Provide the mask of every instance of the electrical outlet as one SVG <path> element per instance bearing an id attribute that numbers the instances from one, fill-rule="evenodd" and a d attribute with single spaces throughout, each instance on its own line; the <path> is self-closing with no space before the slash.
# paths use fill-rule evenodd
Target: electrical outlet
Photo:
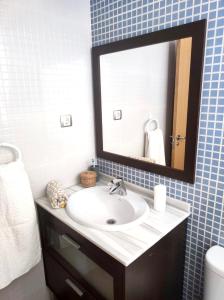
<path id="1" fill-rule="evenodd" d="M 60 123 L 62 128 L 64 127 L 68 127 L 72 126 L 72 115 L 68 114 L 66 115 L 61 115 L 60 118 Z"/>
<path id="2" fill-rule="evenodd" d="M 122 118 L 122 110 L 114 110 L 113 113 L 113 120 L 121 120 Z"/>

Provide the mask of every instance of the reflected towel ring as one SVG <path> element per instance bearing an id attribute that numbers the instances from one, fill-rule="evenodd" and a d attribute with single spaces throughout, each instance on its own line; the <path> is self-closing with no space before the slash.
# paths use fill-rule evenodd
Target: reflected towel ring
<path id="1" fill-rule="evenodd" d="M 21 160 L 21 151 L 15 146 L 11 144 L 7 143 L 0 143 L 0 147 L 2 147 L 10 149 L 15 155 L 16 159 L 15 159 L 16 161 Z"/>
<path id="2" fill-rule="evenodd" d="M 151 119 L 147 121 L 145 127 L 145 132 L 149 131 L 153 131 L 159 128 L 158 120 L 156 119 Z M 149 127 L 153 124 L 154 122 L 155 126 L 153 129 Z"/>

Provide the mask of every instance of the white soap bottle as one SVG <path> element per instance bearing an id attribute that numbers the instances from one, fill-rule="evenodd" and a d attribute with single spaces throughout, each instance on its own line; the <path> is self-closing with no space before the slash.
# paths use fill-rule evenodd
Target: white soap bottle
<path id="1" fill-rule="evenodd" d="M 164 213 L 166 209 L 166 186 L 161 184 L 154 186 L 154 209 L 157 211 L 161 213 Z"/>

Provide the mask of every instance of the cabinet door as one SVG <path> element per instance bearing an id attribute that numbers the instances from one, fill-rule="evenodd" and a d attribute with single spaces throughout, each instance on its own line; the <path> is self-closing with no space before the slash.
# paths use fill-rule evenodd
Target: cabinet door
<path id="1" fill-rule="evenodd" d="M 109 300 L 114 300 L 114 282 L 113 277 L 98 265 L 91 259 L 80 250 L 80 246 L 68 235 L 59 233 L 54 227 L 47 223 L 46 232 L 46 236 L 47 246 L 55 251 L 61 257 L 67 262 L 71 265 L 75 272 L 79 274 L 81 277 L 83 279 L 101 295 L 104 299 Z"/>

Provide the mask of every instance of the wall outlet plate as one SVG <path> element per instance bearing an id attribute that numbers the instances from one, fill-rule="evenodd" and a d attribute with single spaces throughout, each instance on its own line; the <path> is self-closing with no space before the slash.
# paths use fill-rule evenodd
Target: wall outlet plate
<path id="1" fill-rule="evenodd" d="M 62 128 L 64 127 L 68 127 L 72 126 L 72 115 L 68 114 L 66 115 L 61 115 L 60 118 L 60 123 Z"/>
<path id="2" fill-rule="evenodd" d="M 114 110 L 113 113 L 113 120 L 121 120 L 122 118 L 122 110 Z"/>

